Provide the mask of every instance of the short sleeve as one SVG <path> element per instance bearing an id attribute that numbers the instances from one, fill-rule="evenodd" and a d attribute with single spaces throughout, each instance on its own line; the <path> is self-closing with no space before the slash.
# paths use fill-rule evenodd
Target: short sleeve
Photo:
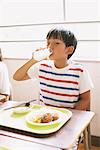
<path id="1" fill-rule="evenodd" d="M 35 64 L 29 68 L 28 73 L 29 77 L 32 79 L 39 79 L 39 73 L 40 63 L 39 62 Z"/>
<path id="2" fill-rule="evenodd" d="M 79 87 L 80 91 L 80 95 L 81 94 L 87 91 L 92 89 L 93 88 L 93 84 L 91 78 L 87 69 L 85 68 L 84 68 L 82 73 L 81 73 Z"/>

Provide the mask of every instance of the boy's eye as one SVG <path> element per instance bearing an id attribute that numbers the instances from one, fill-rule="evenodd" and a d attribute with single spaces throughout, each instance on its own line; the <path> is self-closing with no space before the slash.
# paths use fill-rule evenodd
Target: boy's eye
<path id="1" fill-rule="evenodd" d="M 57 42 L 54 44 L 58 44 L 57 45 L 61 43 Z"/>

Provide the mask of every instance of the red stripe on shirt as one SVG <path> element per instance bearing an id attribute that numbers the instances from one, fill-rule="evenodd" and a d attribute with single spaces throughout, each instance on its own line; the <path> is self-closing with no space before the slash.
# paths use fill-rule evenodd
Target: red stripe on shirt
<path id="1" fill-rule="evenodd" d="M 59 82 L 67 83 L 78 84 L 78 82 L 72 81 L 63 80 L 59 80 L 48 78 L 47 78 L 43 76 L 39 76 L 39 78 L 41 78 L 52 81 Z"/>
<path id="2" fill-rule="evenodd" d="M 41 66 L 43 66 L 47 67 L 52 68 L 52 67 L 46 64 L 41 64 Z"/>
<path id="3" fill-rule="evenodd" d="M 69 68 L 69 70 L 71 70 L 83 72 L 83 70 L 79 68 Z"/>
<path id="4" fill-rule="evenodd" d="M 64 94 L 53 92 L 47 90 L 41 89 L 41 91 L 51 94 L 62 96 L 63 96 L 76 97 L 78 97 L 78 95 L 70 94 Z"/>

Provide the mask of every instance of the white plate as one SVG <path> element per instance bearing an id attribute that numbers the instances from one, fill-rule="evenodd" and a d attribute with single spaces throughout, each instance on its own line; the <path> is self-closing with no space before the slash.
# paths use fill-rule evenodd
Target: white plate
<path id="1" fill-rule="evenodd" d="M 27 113 L 32 109 L 28 107 L 18 107 L 16 108 L 15 109 L 14 107 L 13 112 L 18 114 Z"/>
<path id="2" fill-rule="evenodd" d="M 65 117 L 65 115 L 61 112 L 57 110 L 50 109 L 46 108 L 41 108 L 41 109 L 34 112 L 34 111 L 30 113 L 26 116 L 26 122 L 27 122 L 32 125 L 38 126 L 42 126 L 51 125 L 61 122 Z M 57 113 L 59 117 L 57 120 L 46 123 L 39 123 L 33 122 L 34 118 L 35 118 L 39 115 L 42 115 L 46 113 L 52 113 L 50 114 L 55 113 Z"/>

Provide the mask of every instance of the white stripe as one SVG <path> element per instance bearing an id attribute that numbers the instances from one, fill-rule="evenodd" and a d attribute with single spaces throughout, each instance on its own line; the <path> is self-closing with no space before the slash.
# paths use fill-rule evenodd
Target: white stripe
<path id="1" fill-rule="evenodd" d="M 49 101 L 45 100 L 43 101 L 45 102 L 43 103 L 52 105 L 57 106 L 61 106 L 73 108 L 75 105 L 76 104 L 69 103 L 65 103 L 61 102 L 63 103 L 53 101 L 47 100 Z"/>
<path id="2" fill-rule="evenodd" d="M 50 87 L 46 87 L 48 86 L 41 85 L 41 87 L 40 85 L 41 89 L 48 90 L 52 92 L 64 94 L 72 94 L 70 95 L 74 94 L 72 95 L 78 95 L 79 93 L 79 91 L 73 90 L 62 89 L 60 88 L 61 89 Z"/>
<path id="3" fill-rule="evenodd" d="M 48 97 L 59 100 L 65 101 L 69 101 L 74 102 L 72 101 L 77 101 L 78 97 L 74 97 L 64 96 L 54 95 L 49 93 L 41 92 L 43 96 Z"/>

